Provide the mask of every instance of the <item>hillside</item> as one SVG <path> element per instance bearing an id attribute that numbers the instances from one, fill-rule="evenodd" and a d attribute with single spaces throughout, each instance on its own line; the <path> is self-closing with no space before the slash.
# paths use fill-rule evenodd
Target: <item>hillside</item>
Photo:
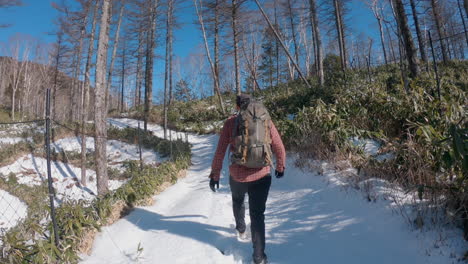
<path id="1" fill-rule="evenodd" d="M 55 67 L 28 61 L 26 62 L 19 62 L 10 57 L 0 57 L 0 108 L 8 109 L 11 113 L 14 87 L 16 87 L 15 98 L 15 112 L 22 112 L 22 120 L 24 117 L 35 118 L 42 118 L 45 112 L 45 103 L 46 89 L 49 88 L 53 89 L 55 80 Z M 74 79 L 64 72 L 60 70 L 57 75 L 57 82 L 55 96 L 56 108 L 57 120 L 66 120 L 71 116 L 73 107 L 70 106 L 77 104 L 80 97 L 79 91 L 75 87 L 82 87 L 82 81 Z M 91 89 L 90 103 L 94 103 L 93 89 Z"/>

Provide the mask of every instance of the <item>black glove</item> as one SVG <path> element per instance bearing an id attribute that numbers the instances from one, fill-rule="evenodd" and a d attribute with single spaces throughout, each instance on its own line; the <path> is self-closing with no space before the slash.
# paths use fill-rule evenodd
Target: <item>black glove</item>
<path id="1" fill-rule="evenodd" d="M 284 175 L 284 171 L 282 172 L 277 171 L 279 170 L 275 170 L 275 174 L 276 178 L 282 178 Z"/>
<path id="2" fill-rule="evenodd" d="M 220 180 L 216 181 L 211 178 L 210 179 L 209 185 L 212 191 L 215 192 L 216 192 L 215 186 L 216 186 L 218 190 L 219 188 L 219 181 Z"/>

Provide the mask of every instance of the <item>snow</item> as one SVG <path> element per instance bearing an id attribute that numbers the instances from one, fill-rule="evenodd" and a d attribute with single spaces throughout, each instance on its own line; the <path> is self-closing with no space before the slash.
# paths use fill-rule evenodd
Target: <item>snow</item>
<path id="1" fill-rule="evenodd" d="M 350 140 L 353 145 L 359 148 L 363 149 L 364 153 L 368 155 L 374 156 L 378 154 L 379 148 L 380 150 L 381 145 L 380 143 L 374 140 L 370 139 L 362 139 L 358 137 L 354 137 Z"/>
<path id="2" fill-rule="evenodd" d="M 32 138 L 30 137 L 26 138 L 16 137 L 4 137 L 0 138 L 0 145 L 15 144 L 23 141 L 27 141 L 31 142 L 32 140 Z"/>
<path id="3" fill-rule="evenodd" d="M 42 126 L 38 126 L 37 123 L 24 123 L 22 124 L 11 124 L 13 125 L 8 124 L 0 125 L 0 137 L 3 138 L 8 137 L 17 136 L 21 135 L 24 131 L 33 132 L 44 132 L 44 127 Z"/>
<path id="4" fill-rule="evenodd" d="M 51 169 L 53 184 L 56 191 L 56 198 L 59 203 L 65 200 L 84 200 L 89 201 L 94 200 L 97 192 L 96 173 L 92 170 L 87 170 L 88 183 L 86 187 L 80 185 L 81 177 L 81 169 L 67 163 L 59 162 L 51 162 Z M 35 186 L 43 184 L 47 182 L 47 163 L 46 159 L 35 156 L 32 153 L 21 157 L 13 163 L 0 168 L 0 177 L 7 177 L 12 174 L 14 174 L 18 183 L 30 186 Z M 0 189 L 0 211 L 4 214 L 0 219 L 0 230 L 13 227 L 22 219 L 25 217 L 26 211 L 19 200 L 5 192 Z M 139 153 L 138 146 L 115 140 L 109 140 L 107 143 L 107 150 L 109 167 L 124 171 L 123 162 L 130 160 L 139 160 Z M 81 152 L 80 138 L 74 137 L 69 137 L 57 141 L 52 144 L 52 149 L 56 151 L 72 151 Z M 142 157 L 145 164 L 155 164 L 165 161 L 154 150 L 142 149 Z M 0 139 L 0 144 L 12 144 L 24 140 L 29 140 L 22 138 L 6 137 Z M 114 190 L 123 185 L 126 181 L 109 180 L 109 186 L 110 190 Z M 87 151 L 94 151 L 94 138 L 86 137 Z M 18 210 L 17 218 L 13 218 L 10 211 L 11 207 Z M 25 126 L 21 126 L 20 128 L 25 128 Z"/>
<path id="5" fill-rule="evenodd" d="M 27 205 L 18 199 L 18 198 L 3 190 L 0 190 L 0 211 L 3 214 L 0 214 L 0 234 L 15 226 L 20 221 L 24 219 L 27 215 Z M 0 243 L 1 246 L 1 240 Z"/>
<path id="6" fill-rule="evenodd" d="M 109 161 L 109 167 L 118 169 L 123 171 L 123 162 L 130 160 L 139 160 L 139 154 L 138 145 L 130 144 L 121 141 L 115 140 L 108 140 L 106 149 L 107 151 L 107 157 Z M 77 137 L 69 137 L 56 141 L 52 146 L 57 152 L 64 151 L 68 151 L 81 153 L 81 139 Z M 142 148 L 142 159 L 145 164 L 152 164 L 161 163 L 167 159 L 160 157 L 158 153 L 152 150 Z M 87 151 L 94 151 L 94 138 L 90 137 L 86 137 L 86 145 Z"/>
<path id="7" fill-rule="evenodd" d="M 402 263 L 455 263 L 468 247 L 468 243 L 462 239 L 461 230 L 448 228 L 438 231 L 427 230 L 423 232 L 412 229 L 399 214 L 395 214 L 394 206 L 389 200 L 379 199 L 371 203 L 364 199 L 362 191 L 347 187 L 345 175 L 355 173 L 354 169 L 339 171 L 323 163 L 322 177 L 318 172 L 303 171 L 294 167 L 294 155 L 289 155 L 285 178 L 273 179 L 266 210 L 266 252 L 271 263 Z M 127 216 L 108 227 L 104 227 L 94 243 L 91 256 L 82 256 L 84 264 L 97 263 L 251 263 L 252 244 L 239 242 L 233 228 L 234 220 L 232 215 L 231 200 L 227 174 L 227 158 L 225 162 L 219 192 L 213 194 L 208 187 L 208 177 L 212 158 L 218 139 L 216 135 L 201 136 L 189 135 L 189 140 L 192 144 L 192 163 L 187 176 L 161 194 L 154 196 L 155 204 L 147 207 L 138 207 Z M 111 124 L 121 127 L 136 126 L 137 121 L 126 119 L 111 119 Z M 162 136 L 162 128 L 156 125 L 149 125 L 149 129 L 157 136 Z M 384 189 L 386 185 L 383 181 L 379 186 Z M 374 192 L 379 193 L 382 189 L 376 188 Z M 247 209 L 246 221 L 250 222 Z"/>
<path id="8" fill-rule="evenodd" d="M 56 198 L 60 201 L 65 199 L 76 200 L 93 200 L 97 192 L 96 177 L 95 171 L 87 169 L 86 174 L 89 179 L 86 187 L 81 186 L 79 183 L 81 180 L 81 169 L 66 163 L 58 162 L 51 162 L 51 173 L 54 187 L 56 191 Z M 0 168 L 0 176 L 3 175 L 5 177 L 13 173 L 16 177 L 19 184 L 23 184 L 30 186 L 40 185 L 47 182 L 47 159 L 37 157 L 31 154 L 27 154 L 19 159 L 12 164 Z M 121 186 L 125 182 L 121 181 L 109 180 L 109 189 L 114 190 Z"/>
<path id="9" fill-rule="evenodd" d="M 394 159 L 395 157 L 395 153 L 391 152 L 384 153 L 380 153 L 381 145 L 378 141 L 371 139 L 362 139 L 358 137 L 354 137 L 350 139 L 351 144 L 363 150 L 364 154 L 371 157 L 380 162 L 388 161 Z"/>

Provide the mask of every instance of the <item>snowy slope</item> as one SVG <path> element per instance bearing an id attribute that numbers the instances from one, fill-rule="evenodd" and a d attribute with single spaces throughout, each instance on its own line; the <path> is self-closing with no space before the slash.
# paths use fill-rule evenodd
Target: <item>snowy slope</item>
<path id="1" fill-rule="evenodd" d="M 461 232 L 457 230 L 444 230 L 444 236 L 437 240 L 438 233 L 413 231 L 404 221 L 402 217 L 393 213 L 389 202 L 381 201 L 370 203 L 363 199 L 362 194 L 354 190 L 344 191 L 342 181 L 332 172 L 326 172 L 324 177 L 294 168 L 293 158 L 288 158 L 286 176 L 282 179 L 274 179 L 268 200 L 266 216 L 267 240 L 267 253 L 271 263 L 370 263 L 455 263 L 457 258 L 468 246 L 461 238 Z M 198 136 L 190 135 L 189 139 L 193 146 L 193 164 L 187 176 L 161 194 L 154 197 L 156 203 L 152 206 L 136 208 L 132 213 L 109 227 L 105 227 L 96 239 L 91 256 L 83 256 L 83 263 L 89 264 L 94 263 L 218 263 L 222 264 L 237 263 L 251 263 L 251 243 L 239 242 L 234 235 L 230 193 L 225 169 L 219 192 L 213 193 L 209 190 L 207 176 L 210 171 L 210 165 L 217 141 L 217 136 Z M 123 126 L 127 125 L 136 126 L 136 121 L 125 119 L 111 120 L 114 125 Z M 163 131 L 159 126 L 153 125 L 148 127 L 159 137 Z"/>
<path id="2" fill-rule="evenodd" d="M 109 167 L 119 169 L 123 169 L 122 165 L 124 161 L 133 160 L 139 160 L 139 154 L 138 145 L 133 144 L 129 144 L 121 141 L 115 140 L 108 140 L 106 148 L 107 152 L 107 158 L 109 162 Z M 73 151 L 81 153 L 81 139 L 77 137 L 69 137 L 57 141 L 53 143 L 52 148 L 58 152 L 62 150 L 65 151 Z M 165 159 L 159 156 L 157 152 L 150 150 L 142 148 L 142 159 L 145 164 L 151 164 L 160 163 L 164 161 Z M 94 138 L 90 137 L 86 137 L 86 147 L 88 151 L 94 151 Z"/>
<path id="3" fill-rule="evenodd" d="M 86 187 L 81 187 L 78 183 L 81 179 L 81 168 L 78 168 L 66 163 L 58 162 L 51 162 L 51 170 L 53 185 L 56 191 L 56 196 L 59 201 L 64 199 L 77 200 L 90 200 L 94 199 L 97 192 L 96 177 L 95 171 L 91 170 L 86 170 L 87 176 L 91 178 L 91 179 Z M 42 158 L 37 157 L 31 154 L 29 154 L 20 158 L 12 164 L 0 168 L 0 175 L 7 176 L 11 173 L 15 174 L 16 177 L 19 184 L 24 184 L 29 186 L 40 185 L 47 181 L 47 160 Z M 114 190 L 121 186 L 124 182 L 123 181 L 109 180 L 110 190 Z"/>
<path id="4" fill-rule="evenodd" d="M 1 137 L 0 140 L 0 145 L 16 144 L 17 143 L 24 141 L 32 141 L 32 138 L 28 137 L 30 138 L 13 137 Z"/>
<path id="5" fill-rule="evenodd" d="M 27 216 L 27 205 L 21 201 L 16 197 L 3 190 L 0 190 L 0 210 L 2 213 L 0 216 L 0 234 L 5 231 L 15 226 L 16 224 Z"/>

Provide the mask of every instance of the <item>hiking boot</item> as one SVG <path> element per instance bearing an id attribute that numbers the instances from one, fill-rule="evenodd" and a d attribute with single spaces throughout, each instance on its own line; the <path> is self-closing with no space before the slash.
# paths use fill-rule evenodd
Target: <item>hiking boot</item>
<path id="1" fill-rule="evenodd" d="M 263 256 L 264 257 L 257 257 L 253 256 L 253 263 L 256 264 L 265 264 L 269 263 L 267 261 L 267 257 L 264 253 Z"/>
<path id="2" fill-rule="evenodd" d="M 247 241 L 249 238 L 248 233 L 245 231 L 241 233 L 240 231 L 237 231 L 238 239 L 242 241 Z"/>

